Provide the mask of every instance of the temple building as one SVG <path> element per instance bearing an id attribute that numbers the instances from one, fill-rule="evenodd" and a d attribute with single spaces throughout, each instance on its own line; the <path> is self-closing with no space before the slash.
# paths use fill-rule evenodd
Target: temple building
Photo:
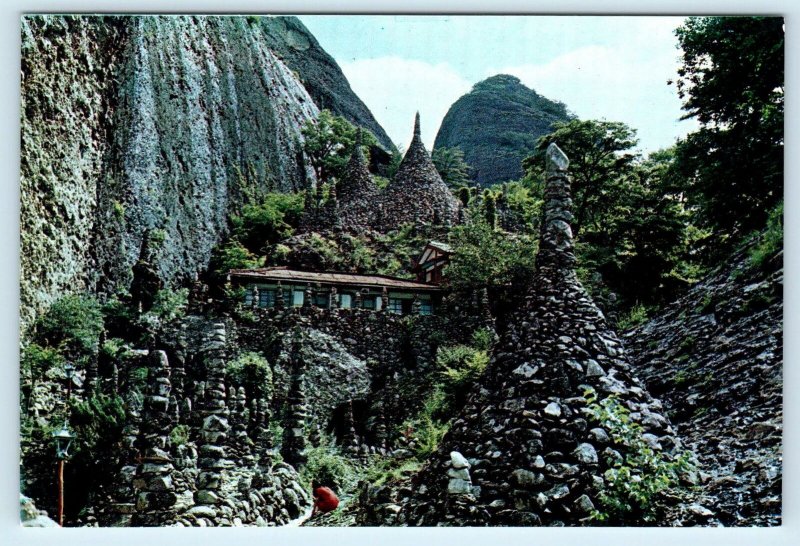
<path id="1" fill-rule="evenodd" d="M 326 309 L 367 309 L 405 315 L 412 314 L 429 315 L 434 314 L 436 307 L 441 303 L 442 289 L 436 285 L 381 275 L 367 275 L 348 273 L 301 271 L 280 267 L 253 269 L 237 269 L 229 271 L 232 285 L 245 288 L 245 305 L 260 308 L 283 307 L 316 307 Z"/>
<path id="2" fill-rule="evenodd" d="M 444 268 L 449 264 L 453 250 L 448 244 L 436 241 L 430 241 L 424 249 L 420 257 L 415 263 L 414 270 L 417 276 L 417 281 L 426 283 L 439 284 L 443 281 Z"/>

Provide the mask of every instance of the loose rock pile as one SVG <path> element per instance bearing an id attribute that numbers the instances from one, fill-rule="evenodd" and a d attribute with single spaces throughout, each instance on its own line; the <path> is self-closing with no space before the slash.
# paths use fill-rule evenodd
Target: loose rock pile
<path id="1" fill-rule="evenodd" d="M 783 277 L 782 252 L 760 267 L 750 265 L 746 249 L 648 323 L 627 333 L 624 340 L 636 371 L 646 383 L 649 390 L 664 399 L 671 419 L 678 427 L 682 437 L 700 457 L 703 493 L 709 497 L 707 504 L 714 507 L 720 521 L 726 525 L 781 525 L 782 431 L 782 312 Z"/>

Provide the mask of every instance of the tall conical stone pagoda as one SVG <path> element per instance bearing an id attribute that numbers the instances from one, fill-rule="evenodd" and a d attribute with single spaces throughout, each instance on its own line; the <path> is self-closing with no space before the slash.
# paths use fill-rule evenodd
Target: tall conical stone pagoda
<path id="1" fill-rule="evenodd" d="M 608 424 L 591 412 L 605 402 L 628 413 L 637 431 L 637 442 L 669 458 L 678 446 L 669 422 L 661 413 L 661 403 L 650 396 L 631 372 L 631 367 L 620 342 L 575 275 L 568 157 L 553 143 L 547 150 L 547 182 L 536 272 L 527 287 L 521 287 L 521 303 L 496 349 L 495 355 L 438 450 L 417 477 L 405 521 L 409 525 L 592 525 L 591 514 L 601 507 L 600 492 L 607 489 L 605 472 L 628 455 L 628 445 L 615 441 Z"/>
<path id="2" fill-rule="evenodd" d="M 452 225 L 458 222 L 461 205 L 460 201 L 454 197 L 434 166 L 430 155 L 423 145 L 420 134 L 420 117 L 416 113 L 413 138 L 393 180 L 386 189 L 384 197 L 381 218 L 381 224 L 384 229 L 393 229 L 405 223 L 443 225 Z"/>

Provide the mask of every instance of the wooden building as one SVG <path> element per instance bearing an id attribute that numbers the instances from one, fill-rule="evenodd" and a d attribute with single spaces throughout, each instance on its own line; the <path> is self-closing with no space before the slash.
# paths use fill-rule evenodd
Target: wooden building
<path id="1" fill-rule="evenodd" d="M 447 244 L 436 241 L 430 241 L 424 249 L 420 257 L 417 261 L 414 270 L 417 275 L 417 281 L 420 282 L 440 285 L 443 279 L 443 271 L 445 266 L 449 264 L 450 258 L 453 252 L 451 247 Z"/>
<path id="2" fill-rule="evenodd" d="M 380 275 L 364 275 L 348 273 L 302 271 L 281 267 L 253 269 L 237 269 L 229 271 L 232 285 L 245 288 L 245 305 L 266 308 L 275 306 L 281 292 L 284 305 L 298 307 L 310 305 L 323 308 L 338 308 L 343 309 L 360 308 L 381 311 L 385 305 L 388 312 L 405 315 L 414 313 L 432 315 L 442 299 L 442 291 L 437 285 Z"/>

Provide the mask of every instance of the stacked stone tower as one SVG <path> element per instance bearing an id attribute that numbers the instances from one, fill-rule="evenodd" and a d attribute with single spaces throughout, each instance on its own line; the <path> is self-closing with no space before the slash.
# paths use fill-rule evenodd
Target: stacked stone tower
<path id="1" fill-rule="evenodd" d="M 420 134 L 420 120 L 418 112 L 415 119 L 413 139 L 400 165 L 394 179 L 386 189 L 383 202 L 382 225 L 385 230 L 395 229 L 403 223 L 450 225 L 459 222 L 460 201 L 454 197 L 436 169 L 429 154 L 423 145 Z"/>
<path id="2" fill-rule="evenodd" d="M 281 453 L 285 461 L 297 468 L 305 463 L 306 435 L 305 429 L 308 413 L 305 396 L 305 375 L 306 367 L 305 362 L 300 353 L 300 332 L 297 328 L 293 334 L 290 365 L 292 372 L 291 382 L 287 400 L 289 407 L 288 418 L 284 428 L 283 443 Z"/>
<path id="3" fill-rule="evenodd" d="M 376 224 L 377 209 L 376 204 L 379 200 L 380 191 L 369 172 L 367 161 L 362 151 L 362 133 L 359 127 L 354 149 L 346 168 L 343 178 L 337 186 L 338 206 L 337 214 L 343 230 L 353 232 L 364 229 L 373 229 Z"/>
<path id="4" fill-rule="evenodd" d="M 616 400 L 643 429 L 642 440 L 658 451 L 670 452 L 678 446 L 669 423 L 660 412 L 661 404 L 647 393 L 632 375 L 621 343 L 576 277 L 571 226 L 571 199 L 566 157 L 554 143 L 547 151 L 547 180 L 537 268 L 520 306 L 496 348 L 494 358 L 428 466 L 419 474 L 406 523 L 413 525 L 570 525 L 591 524 L 590 515 L 599 505 L 599 493 L 604 487 L 604 473 L 617 459 L 625 457 L 627 446 L 614 443 L 604 425 L 592 416 L 585 393 L 593 388 L 598 400 Z M 470 475 L 469 487 L 452 487 L 451 480 L 461 470 L 452 463 L 452 451 L 464 456 Z"/>
<path id="5" fill-rule="evenodd" d="M 136 513 L 132 524 L 139 526 L 161 526 L 169 522 L 174 515 L 170 509 L 176 502 L 172 478 L 174 468 L 168 451 L 167 436 L 171 427 L 171 419 L 168 411 L 171 386 L 169 378 L 169 366 L 166 354 L 162 351 L 156 351 L 153 355 L 150 370 L 150 378 L 147 395 L 144 402 L 144 414 L 142 424 L 142 442 L 143 451 L 141 461 L 137 468 L 133 484 L 136 491 Z"/>

